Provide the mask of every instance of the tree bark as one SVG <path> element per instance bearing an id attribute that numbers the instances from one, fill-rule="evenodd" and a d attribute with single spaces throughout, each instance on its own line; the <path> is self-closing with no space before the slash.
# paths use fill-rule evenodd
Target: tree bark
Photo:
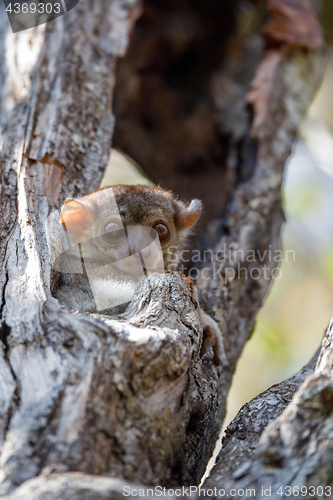
<path id="1" fill-rule="evenodd" d="M 324 42 L 316 16 L 307 0 L 293 2 L 298 15 L 272 0 L 251 7 L 246 15 L 237 2 L 182 2 L 146 1 L 142 18 L 133 26 L 142 9 L 140 0 L 82 0 L 76 8 L 54 22 L 19 35 L 11 34 L 2 4 L 0 14 L 0 123 L 1 145 L 0 306 L 1 317 L 0 372 L 0 493 L 8 498 L 117 498 L 127 481 L 149 485 L 198 484 L 214 447 L 225 413 L 226 400 L 237 361 L 253 329 L 255 317 L 267 291 L 275 264 L 267 255 L 262 262 L 257 252 L 278 249 L 283 215 L 280 193 L 284 166 L 300 123 L 322 76 Z M 200 244 L 202 250 L 211 249 L 213 257 L 201 267 L 197 282 L 200 301 L 223 329 L 228 363 L 218 369 L 210 358 L 200 359 L 203 331 L 198 316 L 198 295 L 195 287 L 175 273 L 167 273 L 141 285 L 129 309 L 118 318 L 67 311 L 50 294 L 51 264 L 45 233 L 45 219 L 69 197 L 86 194 L 98 187 L 107 162 L 113 131 L 112 94 L 118 80 L 114 110 L 118 122 L 114 142 L 142 164 L 149 175 L 158 167 L 161 182 L 187 197 L 200 196 L 206 204 L 210 224 Z M 116 72 L 116 60 L 125 55 L 133 28 L 132 45 Z M 258 278 L 250 273 L 255 267 L 262 273 L 266 266 L 269 276 Z M 175 78 L 184 63 L 189 79 Z M 250 250 L 256 254 L 255 263 L 245 258 Z M 245 31 L 241 28 L 244 17 L 251 20 Z M 186 142 L 178 142 L 186 130 Z"/>
<path id="2" fill-rule="evenodd" d="M 308 498 L 323 498 L 332 496 L 333 477 L 332 470 L 332 356 L 333 321 L 331 321 L 323 342 L 318 360 L 317 356 L 298 374 L 264 392 L 242 408 L 233 422 L 227 429 L 224 445 L 212 474 L 203 487 L 207 490 L 217 488 L 216 498 L 223 498 L 222 489 L 228 492 L 234 488 L 239 491 L 251 491 L 256 492 L 249 497 L 262 498 L 269 497 L 274 499 L 301 496 Z M 199 497 L 209 498 L 208 494 Z"/>

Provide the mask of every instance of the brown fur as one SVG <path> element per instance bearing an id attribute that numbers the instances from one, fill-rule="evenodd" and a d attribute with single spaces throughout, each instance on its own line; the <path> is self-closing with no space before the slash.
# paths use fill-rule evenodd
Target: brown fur
<path id="1" fill-rule="evenodd" d="M 160 242 L 163 256 L 163 260 L 165 269 L 173 270 L 177 267 L 188 234 L 200 215 L 202 206 L 200 200 L 194 200 L 188 205 L 174 197 L 172 193 L 159 187 L 152 187 L 145 185 L 117 185 L 103 188 L 79 199 L 66 200 L 61 216 L 62 225 L 67 229 L 70 239 L 74 246 L 81 242 L 83 258 L 92 265 L 116 263 L 128 256 L 128 236 L 118 243 L 113 245 L 106 242 L 103 238 L 103 229 L 110 220 L 126 232 L 126 228 L 141 227 L 152 228 L 157 224 L 162 224 L 168 228 L 169 232 L 168 238 Z M 72 274 L 62 275 L 62 280 L 55 295 L 64 305 L 86 311 L 94 311 L 94 302 L 88 294 L 89 284 L 85 277 Z M 203 355 L 213 348 L 215 364 L 220 364 L 224 355 L 222 340 L 222 335 L 215 321 L 200 309 L 200 315 L 205 333 L 202 350 Z M 129 243 L 134 253 L 145 246 L 145 236 L 140 235 L 140 229 L 136 237 L 134 232 L 133 241 Z M 111 277 L 106 275 L 105 280 L 114 279 L 114 286 L 124 284 L 127 278 L 118 276 Z M 104 293 L 103 281 L 101 281 L 101 292 Z"/>

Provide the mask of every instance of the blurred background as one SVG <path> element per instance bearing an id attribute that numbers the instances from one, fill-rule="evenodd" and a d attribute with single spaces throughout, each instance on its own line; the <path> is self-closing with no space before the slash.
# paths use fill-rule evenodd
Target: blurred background
<path id="1" fill-rule="evenodd" d="M 256 328 L 240 359 L 229 395 L 228 410 L 225 426 L 231 421 L 242 405 L 272 385 L 285 379 L 297 371 L 308 362 L 319 346 L 333 311 L 333 47 L 333 2 L 329 0 L 324 3 L 322 22 L 326 30 L 329 46 L 326 73 L 321 87 L 311 106 L 299 132 L 299 136 L 287 165 L 284 183 L 284 207 L 286 218 L 286 223 L 283 234 L 283 249 L 288 256 L 282 266 L 282 277 L 272 283 L 271 290 L 261 311 L 258 316 Z M 294 259 L 292 254 L 287 250 L 294 250 Z"/>
<path id="2" fill-rule="evenodd" d="M 282 277 L 273 282 L 270 292 L 258 317 L 257 326 L 240 359 L 229 396 L 228 409 L 225 426 L 231 421 L 242 405 L 275 383 L 280 382 L 299 370 L 312 356 L 319 346 L 333 311 L 333 48 L 333 0 L 326 0 L 323 11 L 323 21 L 327 34 L 329 46 L 326 74 L 322 85 L 302 125 L 286 170 L 284 185 L 284 207 L 287 221 L 283 233 L 283 247 L 288 256 L 282 266 Z M 102 185 L 119 184 L 150 183 L 138 166 L 119 152 L 112 150 L 108 167 Z"/>

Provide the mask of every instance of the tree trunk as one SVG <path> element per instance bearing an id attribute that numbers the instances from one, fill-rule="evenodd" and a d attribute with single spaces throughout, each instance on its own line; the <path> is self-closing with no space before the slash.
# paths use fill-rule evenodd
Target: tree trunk
<path id="1" fill-rule="evenodd" d="M 284 166 L 300 123 L 322 76 L 324 39 L 309 0 L 298 0 L 288 9 L 288 0 L 248 4 L 247 11 L 236 1 L 201 0 L 190 2 L 147 0 L 143 7 L 139 0 L 82 0 L 71 12 L 51 23 L 13 36 L 1 4 L 0 31 L 1 82 L 0 92 L 1 173 L 0 270 L 1 353 L 0 362 L 0 493 L 9 499 L 122 498 L 122 488 L 130 481 L 138 484 L 167 486 L 199 484 L 215 444 L 225 413 L 226 399 L 238 358 L 253 329 L 255 317 L 267 291 L 276 263 L 267 255 L 263 262 L 258 253 L 278 249 L 283 215 L 280 193 Z M 69 197 L 84 195 L 98 187 L 108 159 L 114 124 L 112 100 L 116 81 L 115 114 L 117 121 L 114 144 L 138 160 L 148 174 L 185 197 L 201 196 L 206 206 L 206 231 L 200 242 L 201 250 L 212 250 L 211 259 L 198 269 L 198 292 L 177 274 L 167 273 L 141 286 L 127 311 L 120 318 L 66 311 L 51 295 L 51 262 L 45 234 L 45 219 Z M 283 456 L 280 419 L 263 434 L 255 463 L 242 474 L 223 464 L 208 481 L 215 482 L 230 470 L 229 486 L 247 474 L 247 484 L 269 484 L 271 469 L 260 460 L 273 440 L 286 465 L 298 446 Z M 228 362 L 217 368 L 211 358 L 199 358 L 203 334 L 198 313 L 198 298 L 223 329 Z M 329 398 L 329 375 L 322 375 L 329 351 L 327 344 L 312 383 Z M 282 415 L 300 436 L 313 420 L 295 422 L 292 403 Z M 248 455 L 238 445 L 240 468 Z M 116 71 L 116 60 L 125 55 L 132 31 L 132 43 Z M 267 417 L 258 416 L 260 430 L 267 426 Z M 305 371 L 289 385 L 294 389 L 304 377 Z M 270 392 L 260 397 L 267 406 L 272 397 Z M 306 470 L 307 458 L 297 461 Z M 251 251 L 256 260 L 246 258 Z"/>
<path id="2" fill-rule="evenodd" d="M 206 494 L 202 494 L 199 498 L 210 498 L 208 490 L 217 488 L 216 498 L 221 498 L 233 489 L 239 492 L 243 491 L 254 492 L 250 497 L 261 498 L 269 497 L 275 500 L 282 498 L 301 496 L 307 498 L 328 498 L 332 496 L 333 481 L 332 438 L 333 432 L 332 409 L 333 394 L 332 349 L 333 319 L 324 338 L 318 361 L 316 356 L 300 373 L 262 393 L 242 408 L 232 424 L 227 429 L 223 448 L 211 476 L 205 483 Z"/>

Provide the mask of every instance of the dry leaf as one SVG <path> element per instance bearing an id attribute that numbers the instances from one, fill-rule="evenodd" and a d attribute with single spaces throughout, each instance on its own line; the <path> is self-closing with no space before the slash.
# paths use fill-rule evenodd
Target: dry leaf
<path id="1" fill-rule="evenodd" d="M 305 48 L 311 50 L 322 50 L 325 46 L 323 31 L 310 0 L 267 0 L 270 17 L 264 28 L 263 32 L 267 43 L 267 48 L 263 58 L 258 68 L 247 97 L 247 102 L 253 106 L 254 112 L 254 119 L 252 127 L 252 132 L 253 136 L 257 136 L 259 131 L 263 126 L 269 113 L 278 69 L 283 58 L 288 56 L 291 49 L 298 48 Z"/>
<path id="2" fill-rule="evenodd" d="M 276 45 L 287 44 L 289 48 L 300 47 L 311 49 L 322 49 L 325 45 L 323 31 L 310 0 L 268 0 L 268 5 L 270 17 L 264 29 L 264 35 L 269 45 L 273 44 Z"/>

